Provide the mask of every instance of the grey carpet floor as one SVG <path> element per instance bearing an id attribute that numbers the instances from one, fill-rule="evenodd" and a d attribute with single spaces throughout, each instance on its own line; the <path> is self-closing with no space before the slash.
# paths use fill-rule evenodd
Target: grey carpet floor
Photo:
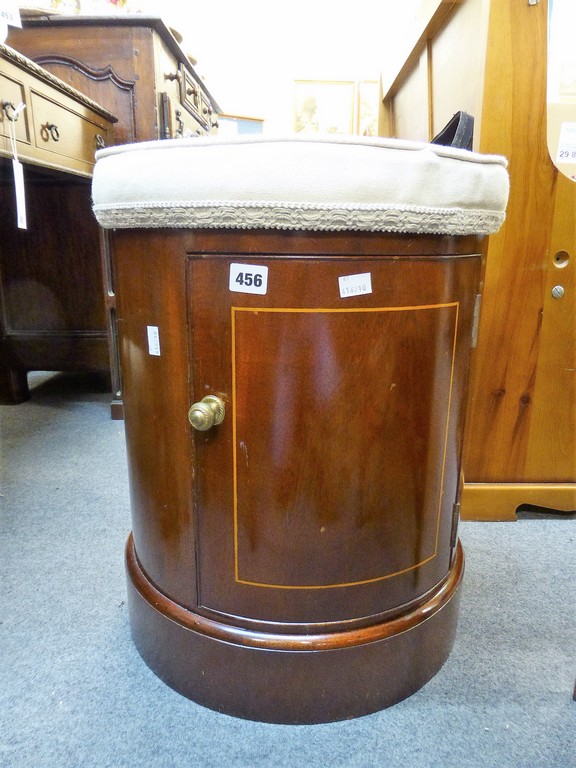
<path id="1" fill-rule="evenodd" d="M 129 637 L 122 552 L 130 524 L 123 423 L 110 420 L 106 386 L 93 377 L 36 377 L 32 400 L 20 406 L 0 407 L 1 462 L 0 563 L 0 767 L 4 768 L 165 768 L 185 766 L 224 768 L 333 768 L 433 768 L 571 768 L 576 767 L 576 702 L 571 699 L 576 675 L 575 516 L 532 515 L 516 523 L 462 523 L 461 532 L 467 563 L 458 636 L 450 658 L 436 677 L 412 697 L 380 713 L 340 723 L 310 726 L 279 726 L 243 721 L 202 708 L 169 689 L 142 662 Z"/>

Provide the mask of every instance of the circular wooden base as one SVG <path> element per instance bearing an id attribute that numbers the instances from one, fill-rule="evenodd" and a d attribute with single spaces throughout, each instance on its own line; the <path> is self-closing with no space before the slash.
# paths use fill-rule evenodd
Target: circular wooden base
<path id="1" fill-rule="evenodd" d="M 422 604 L 405 614 L 379 624 L 352 630 L 310 635 L 286 635 L 257 632 L 216 622 L 186 610 L 169 600 L 150 583 L 139 566 L 130 536 L 126 554 L 130 618 L 134 641 L 143 659 L 158 676 L 178 692 L 200 704 L 223 713 L 257 721 L 292 724 L 307 724 L 335 721 L 369 714 L 394 704 L 414 693 L 435 675 L 448 657 L 454 641 L 464 560 L 460 543 L 449 576 Z"/>

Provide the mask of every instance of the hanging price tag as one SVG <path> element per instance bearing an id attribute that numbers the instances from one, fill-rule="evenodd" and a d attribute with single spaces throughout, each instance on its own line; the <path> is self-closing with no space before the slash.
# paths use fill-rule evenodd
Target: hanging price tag
<path id="1" fill-rule="evenodd" d="M 23 229 L 27 229 L 25 193 L 23 167 L 17 156 L 17 147 L 15 123 L 18 118 L 19 113 L 25 109 L 25 104 L 21 102 L 18 106 L 13 108 L 13 114 L 8 115 L 7 125 L 13 156 L 12 160 L 16 200 L 17 222 L 18 228 Z"/>
<path id="2" fill-rule="evenodd" d="M 14 158 L 12 162 L 13 166 L 16 199 L 17 219 L 18 228 L 23 229 L 27 229 L 26 207 L 25 200 L 25 194 L 23 170 L 22 162 Z"/>
<path id="3" fill-rule="evenodd" d="M 18 147 L 16 143 L 16 121 L 21 111 L 27 108 L 24 103 L 20 103 L 17 107 L 14 107 L 13 112 L 8 118 L 7 123 L 13 157 L 12 162 L 12 169 L 14 172 L 14 189 L 16 193 L 16 217 L 19 229 L 27 229 L 26 216 L 26 196 L 24 190 L 24 170 L 21 163 L 18 159 Z"/>

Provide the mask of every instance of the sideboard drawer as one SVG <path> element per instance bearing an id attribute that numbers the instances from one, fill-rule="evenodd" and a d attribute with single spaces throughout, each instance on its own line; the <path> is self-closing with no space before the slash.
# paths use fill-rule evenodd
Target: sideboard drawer
<path id="1" fill-rule="evenodd" d="M 87 108 L 78 107 L 61 96 L 58 103 L 47 95 L 33 90 L 31 94 L 31 104 L 34 117 L 34 140 L 36 149 L 53 156 L 53 162 L 91 173 L 95 161 L 94 156 L 96 150 L 107 145 L 108 128 L 104 120 Z"/>
<path id="2" fill-rule="evenodd" d="M 204 130 L 209 133 L 211 128 L 210 116 L 212 112 L 212 107 L 202 90 L 200 86 L 186 69 L 181 64 L 180 73 L 181 74 L 180 83 L 181 87 L 180 94 L 181 103 L 194 115 Z"/>
<path id="3" fill-rule="evenodd" d="M 0 156 L 12 157 L 11 137 L 15 135 L 17 155 L 21 161 L 87 177 L 92 175 L 96 150 L 111 143 L 112 129 L 115 118 L 98 104 L 32 62 L 21 54 L 6 46 L 0 46 Z M 23 109 L 18 110 L 19 105 L 24 105 Z"/>
<path id="4" fill-rule="evenodd" d="M 0 112 L 0 136 L 10 139 L 10 130 L 14 129 L 16 140 L 19 142 L 30 143 L 30 116 L 25 109 L 17 114 L 17 119 L 13 119 L 15 108 L 21 103 L 25 103 L 25 93 L 23 83 L 18 80 L 8 76 L 0 71 L 0 105 L 2 108 Z"/>
<path id="5" fill-rule="evenodd" d="M 178 101 L 171 98 L 166 92 L 160 94 L 161 118 L 161 137 L 166 139 L 187 138 L 205 135 L 205 129 L 196 116 L 188 109 Z"/>

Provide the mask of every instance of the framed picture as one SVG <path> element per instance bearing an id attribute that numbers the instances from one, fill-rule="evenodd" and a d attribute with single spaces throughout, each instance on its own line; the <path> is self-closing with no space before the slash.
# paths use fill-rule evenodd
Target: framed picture
<path id="1" fill-rule="evenodd" d="M 378 81 L 331 81 L 297 80 L 295 84 L 295 108 L 294 129 L 296 133 L 347 134 L 378 135 L 379 87 Z"/>
<path id="2" fill-rule="evenodd" d="M 354 132 L 354 117 L 355 113 L 354 104 L 355 86 L 354 81 L 330 81 L 296 80 L 295 85 L 295 114 L 294 129 L 296 133 L 349 134 Z"/>
<path id="3" fill-rule="evenodd" d="M 369 136 L 378 136 L 378 130 L 379 98 L 380 89 L 378 81 L 359 81 L 357 85 L 357 108 L 355 132 L 360 135 Z"/>

